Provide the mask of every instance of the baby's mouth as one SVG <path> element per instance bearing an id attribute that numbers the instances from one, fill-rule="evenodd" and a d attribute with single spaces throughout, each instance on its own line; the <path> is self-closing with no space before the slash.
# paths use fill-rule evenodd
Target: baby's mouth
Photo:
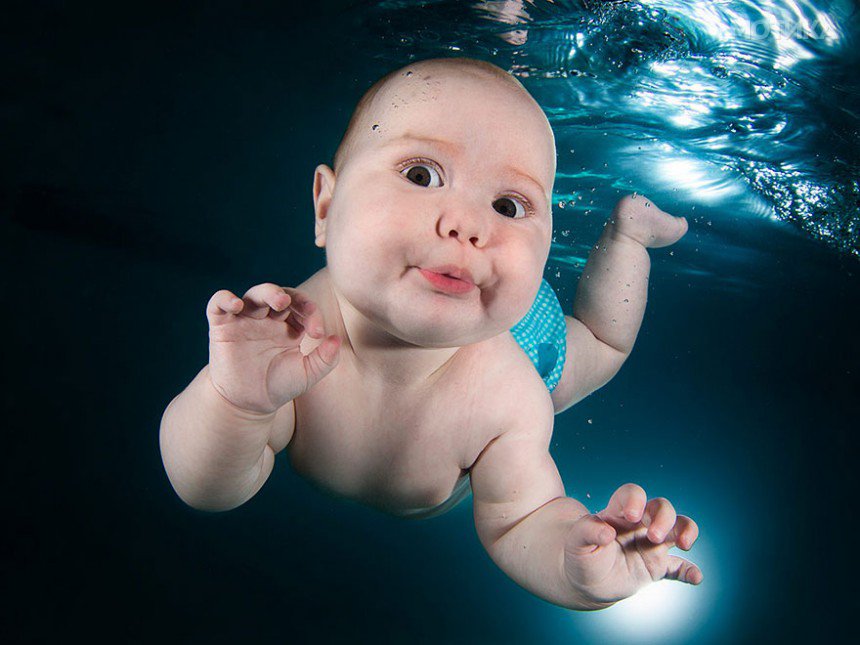
<path id="1" fill-rule="evenodd" d="M 462 279 L 454 277 L 449 274 L 425 269 L 418 267 L 419 271 L 424 278 L 435 287 L 447 293 L 458 294 L 464 294 L 469 292 L 475 287 L 474 283 L 467 279 Z"/>

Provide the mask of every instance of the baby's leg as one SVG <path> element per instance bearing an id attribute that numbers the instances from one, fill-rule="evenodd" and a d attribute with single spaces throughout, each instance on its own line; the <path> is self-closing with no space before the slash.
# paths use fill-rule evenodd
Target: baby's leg
<path id="1" fill-rule="evenodd" d="M 685 218 L 676 218 L 662 211 L 643 196 L 630 195 L 621 199 L 615 208 L 589 258 L 579 283 L 573 311 L 574 317 L 586 325 L 596 338 L 625 354 L 630 353 L 639 330 L 646 306 L 650 261 L 646 247 L 656 248 L 673 244 L 686 233 L 688 226 Z"/>

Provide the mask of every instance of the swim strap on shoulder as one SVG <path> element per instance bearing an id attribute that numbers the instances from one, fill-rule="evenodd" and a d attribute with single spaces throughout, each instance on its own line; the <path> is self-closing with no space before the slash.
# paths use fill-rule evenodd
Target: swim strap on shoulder
<path id="1" fill-rule="evenodd" d="M 542 280 L 535 302 L 525 316 L 510 330 L 514 338 L 531 360 L 551 393 L 560 380 L 566 356 L 566 330 L 565 317 L 555 292 L 546 280 Z"/>

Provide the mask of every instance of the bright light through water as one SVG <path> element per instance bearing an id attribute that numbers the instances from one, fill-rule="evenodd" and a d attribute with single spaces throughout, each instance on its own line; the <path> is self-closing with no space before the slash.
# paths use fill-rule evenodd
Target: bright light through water
<path id="1" fill-rule="evenodd" d="M 733 195 L 740 195 L 743 191 L 743 187 L 740 182 L 727 181 L 723 171 L 698 159 L 690 157 L 688 158 L 666 158 L 659 162 L 659 171 L 665 181 L 681 187 L 702 202 L 714 202 L 721 201 Z"/>
<path id="2" fill-rule="evenodd" d="M 648 585 L 633 596 L 622 601 L 607 609 L 589 613 L 587 617 L 588 631 L 592 633 L 595 642 L 640 644 L 652 643 L 683 642 L 685 635 L 697 632 L 703 616 L 707 615 L 703 608 L 704 601 L 701 588 L 693 588 L 675 581 L 662 580 Z M 583 625 L 582 614 L 574 614 L 571 619 Z"/>

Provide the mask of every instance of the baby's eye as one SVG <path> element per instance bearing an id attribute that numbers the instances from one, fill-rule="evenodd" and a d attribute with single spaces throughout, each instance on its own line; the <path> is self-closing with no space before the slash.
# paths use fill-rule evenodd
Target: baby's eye
<path id="1" fill-rule="evenodd" d="M 523 203 L 516 199 L 509 197 L 501 197 L 493 202 L 493 207 L 496 211 L 505 216 L 518 219 L 519 218 L 525 217 L 527 210 Z"/>
<path id="2" fill-rule="evenodd" d="M 428 164 L 412 164 L 400 172 L 414 183 L 424 187 L 441 187 L 441 179 L 437 170 Z M 432 184 L 435 178 L 436 183 Z"/>

